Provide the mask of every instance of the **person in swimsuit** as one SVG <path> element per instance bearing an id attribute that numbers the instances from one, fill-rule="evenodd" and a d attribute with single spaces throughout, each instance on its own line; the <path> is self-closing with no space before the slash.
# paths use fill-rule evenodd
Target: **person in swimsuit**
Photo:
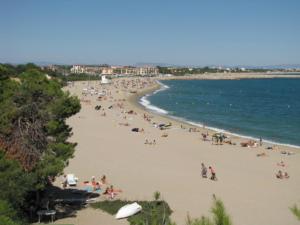
<path id="1" fill-rule="evenodd" d="M 215 171 L 210 165 L 209 168 L 211 175 L 210 179 L 213 180 L 217 180 Z"/>

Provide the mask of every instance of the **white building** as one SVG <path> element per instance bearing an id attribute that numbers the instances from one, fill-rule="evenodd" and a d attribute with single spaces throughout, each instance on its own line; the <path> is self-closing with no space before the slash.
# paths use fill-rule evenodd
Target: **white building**
<path id="1" fill-rule="evenodd" d="M 85 71 L 85 70 L 84 66 L 77 65 L 73 65 L 71 69 L 70 68 L 71 73 L 80 74 L 80 73 L 84 73 Z"/>

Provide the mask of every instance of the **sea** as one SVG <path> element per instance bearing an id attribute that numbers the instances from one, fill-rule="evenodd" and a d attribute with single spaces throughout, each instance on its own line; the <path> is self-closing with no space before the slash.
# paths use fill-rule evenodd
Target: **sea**
<path id="1" fill-rule="evenodd" d="M 139 102 L 149 110 L 164 115 L 201 127 L 205 126 L 218 132 L 223 132 L 247 138 L 256 139 L 262 138 L 266 142 L 300 148 L 300 79 L 286 78 L 274 78 L 272 79 L 252 79 L 230 80 L 171 80 L 159 81 L 161 89 L 142 97 Z"/>

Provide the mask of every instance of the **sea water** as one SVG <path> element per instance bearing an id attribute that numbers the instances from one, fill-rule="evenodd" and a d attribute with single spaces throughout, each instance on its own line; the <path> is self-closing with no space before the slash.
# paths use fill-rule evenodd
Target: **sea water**
<path id="1" fill-rule="evenodd" d="M 143 97 L 140 101 L 144 106 L 150 110 L 186 121 L 196 125 L 209 127 L 216 130 L 235 134 L 251 138 L 261 138 L 266 141 L 300 147 L 300 79 L 282 78 L 278 79 L 253 79 L 231 80 L 177 80 L 161 81 L 161 89 L 153 93 Z"/>

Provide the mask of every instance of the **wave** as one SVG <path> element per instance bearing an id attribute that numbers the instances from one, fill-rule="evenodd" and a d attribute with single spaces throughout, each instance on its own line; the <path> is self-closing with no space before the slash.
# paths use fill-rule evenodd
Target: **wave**
<path id="1" fill-rule="evenodd" d="M 200 122 L 190 121 L 184 118 L 171 115 L 169 115 L 169 112 L 163 109 L 151 104 L 151 102 L 147 99 L 151 96 L 161 91 L 163 91 L 169 88 L 171 88 L 170 87 L 158 81 L 155 81 L 162 87 L 150 94 L 148 94 L 142 97 L 139 102 L 142 105 L 147 109 L 148 109 L 156 113 L 161 114 L 167 115 L 168 113 L 168 117 L 172 118 L 172 119 L 186 123 L 195 126 L 203 128 L 204 126 L 205 125 Z M 206 126 L 204 127 L 206 128 L 217 132 L 221 132 L 230 135 L 246 139 L 256 140 L 259 141 L 259 138 L 254 137 L 235 133 L 222 129 L 214 127 Z M 299 148 L 300 150 L 300 146 L 284 143 L 276 142 L 271 140 L 263 139 L 263 142 L 266 143 L 274 145 L 278 145 L 295 148 Z"/>
<path id="2" fill-rule="evenodd" d="M 157 80 L 156 82 L 160 85 L 161 88 L 153 92 L 151 95 L 153 95 L 161 91 L 163 91 L 170 88 L 170 87 L 164 84 Z"/>
<path id="3" fill-rule="evenodd" d="M 152 93 L 146 95 L 141 98 L 140 99 L 139 103 L 145 107 L 145 108 L 160 114 L 164 114 L 164 115 L 168 114 L 168 111 L 165 110 L 151 104 L 152 103 L 148 100 L 148 96 L 149 97 L 161 91 L 163 91 L 169 88 L 169 86 L 165 85 L 158 81 L 156 81 L 160 86 L 161 88 L 157 90 Z"/>
<path id="4" fill-rule="evenodd" d="M 146 108 L 152 111 L 156 112 L 160 114 L 168 114 L 168 111 L 165 110 L 155 106 L 151 104 L 149 100 L 146 98 L 150 96 L 151 95 L 145 95 L 147 96 L 143 96 L 140 100 L 140 104 L 142 105 Z"/>

